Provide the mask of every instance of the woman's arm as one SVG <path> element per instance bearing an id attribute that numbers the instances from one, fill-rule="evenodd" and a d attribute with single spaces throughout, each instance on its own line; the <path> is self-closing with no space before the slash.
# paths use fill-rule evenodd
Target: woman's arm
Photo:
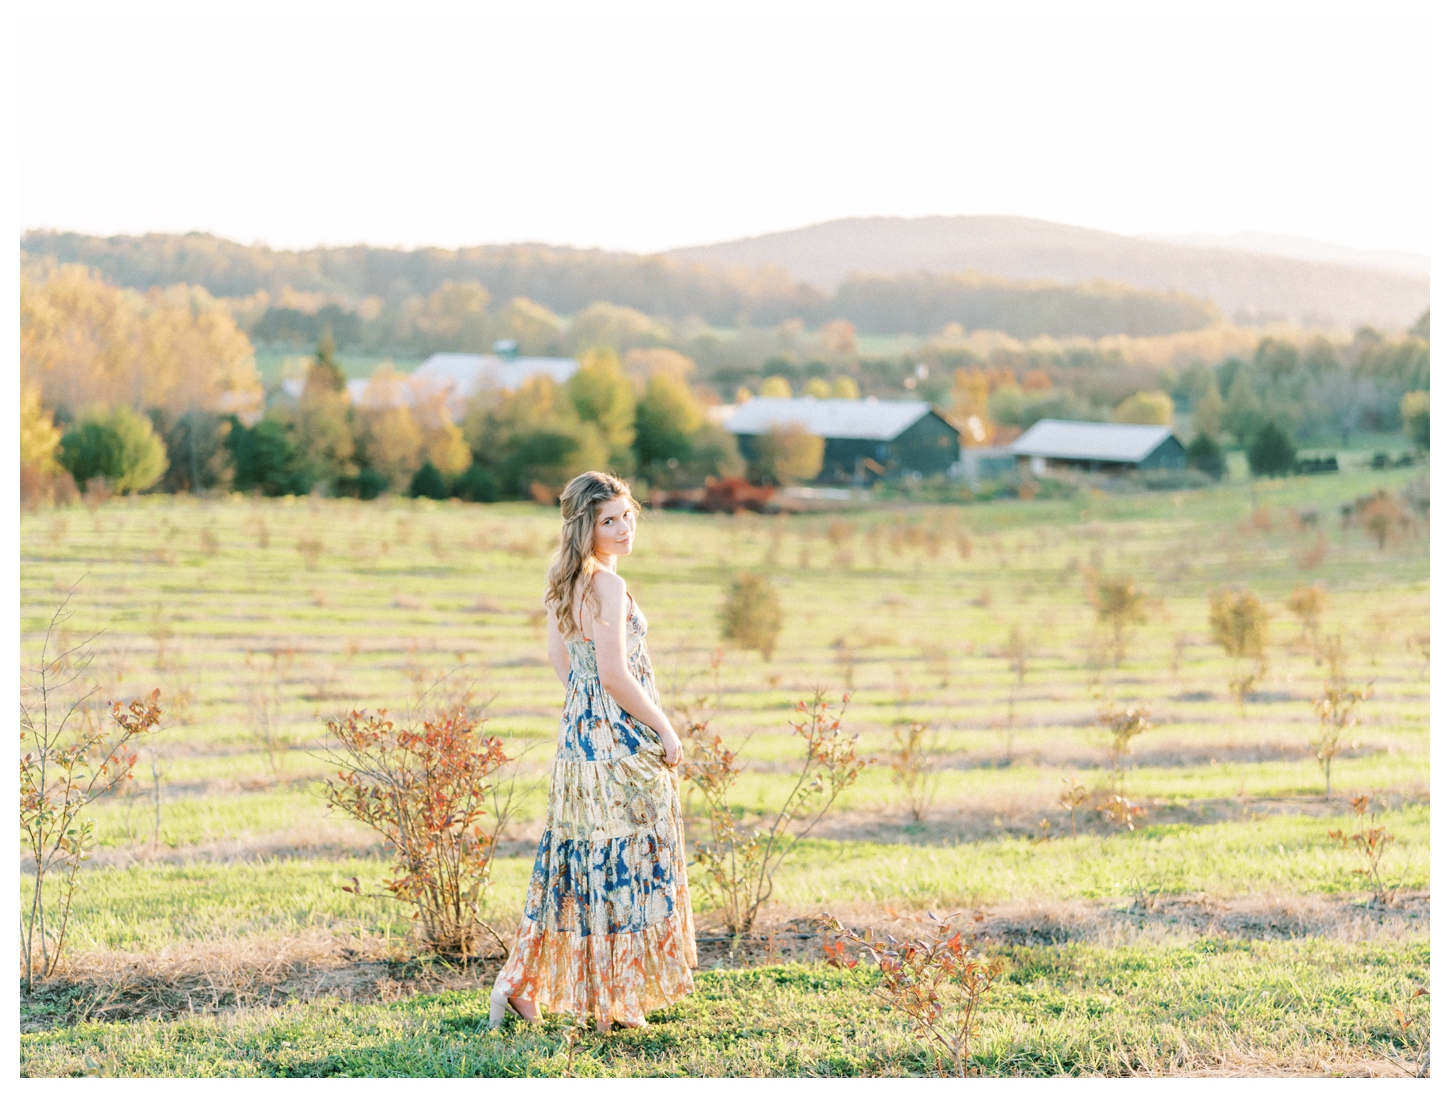
<path id="1" fill-rule="evenodd" d="M 562 684 L 567 688 L 569 679 L 570 659 L 565 642 L 551 607 L 547 611 L 547 654 L 549 661 Z"/>
<path id="2" fill-rule="evenodd" d="M 674 766 L 679 762 L 682 752 L 680 740 L 664 712 L 630 673 L 627 665 L 626 608 L 626 588 L 623 580 L 614 573 L 601 571 L 593 577 L 594 589 L 599 598 L 600 612 L 591 624 L 601 684 L 618 705 L 627 713 L 655 730 L 661 738 L 667 765 Z"/>

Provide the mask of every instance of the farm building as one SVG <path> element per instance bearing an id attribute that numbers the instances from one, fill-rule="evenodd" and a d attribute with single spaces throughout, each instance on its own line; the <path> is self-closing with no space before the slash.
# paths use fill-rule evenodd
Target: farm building
<path id="1" fill-rule="evenodd" d="M 757 439 L 775 428 L 797 424 L 825 441 L 823 464 L 816 483 L 869 483 L 884 477 L 947 474 L 959 457 L 959 431 L 926 402 L 804 398 L 761 398 L 744 402 L 723 422 L 726 429 L 736 436 L 742 455 L 749 459 L 755 455 Z"/>
<path id="2" fill-rule="evenodd" d="M 480 354 L 441 352 L 431 355 L 408 376 L 411 385 L 400 387 L 390 399 L 393 403 L 413 401 L 420 391 L 446 391 L 453 411 L 458 414 L 472 397 L 484 389 L 514 390 L 532 377 L 546 375 L 561 383 L 568 380 L 579 368 L 575 358 L 517 357 L 511 354 Z M 354 404 L 361 404 L 367 395 L 369 379 L 350 379 L 347 383 L 348 394 Z M 280 388 L 283 395 L 295 401 L 301 398 L 305 383 L 303 378 L 289 378 L 282 381 Z"/>
<path id="3" fill-rule="evenodd" d="M 449 389 L 456 400 L 464 403 L 483 389 L 514 390 L 533 377 L 545 375 L 560 383 L 567 381 L 579 368 L 577 360 L 570 358 L 536 357 L 522 357 L 509 354 L 476 354 L 441 352 L 430 355 L 411 375 L 415 383 Z"/>
<path id="4" fill-rule="evenodd" d="M 1168 426 L 1101 423 L 1045 419 L 1036 423 L 1010 445 L 1010 449 L 1019 459 L 1026 459 L 1035 473 L 1044 472 L 1048 466 L 1075 468 L 1089 471 L 1122 472 L 1131 470 L 1182 469 L 1187 465 L 1185 449 Z"/>

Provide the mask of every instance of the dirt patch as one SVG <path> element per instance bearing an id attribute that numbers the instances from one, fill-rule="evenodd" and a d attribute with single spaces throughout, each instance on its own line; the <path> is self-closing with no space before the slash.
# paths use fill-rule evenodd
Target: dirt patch
<path id="1" fill-rule="evenodd" d="M 30 1032 L 87 1021 L 122 1021 L 169 1018 L 328 997 L 357 1002 L 388 1001 L 447 990 L 490 986 L 503 960 L 502 953 L 468 961 L 413 957 L 396 941 L 319 934 L 277 938 L 234 939 L 221 942 L 199 942 L 148 953 L 97 951 L 76 955 L 61 976 L 37 985 L 32 996 L 21 995 L 21 1032 Z"/>

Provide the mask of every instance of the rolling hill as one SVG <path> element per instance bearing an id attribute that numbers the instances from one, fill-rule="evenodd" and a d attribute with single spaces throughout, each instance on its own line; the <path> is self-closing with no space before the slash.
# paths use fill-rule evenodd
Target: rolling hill
<path id="1" fill-rule="evenodd" d="M 775 266 L 823 290 L 832 291 L 854 274 L 899 275 L 923 271 L 939 273 L 968 271 L 1015 280 L 1049 279 L 1066 283 L 1109 280 L 1151 290 L 1174 291 L 1213 300 L 1226 315 L 1243 320 L 1284 318 L 1315 326 L 1369 323 L 1388 328 L 1408 327 L 1430 305 L 1428 276 L 1272 254 L 1262 251 L 1138 238 L 1026 218 L 1001 216 L 848 218 L 734 241 L 676 249 L 665 254 L 681 260 L 710 262 L 739 267 Z"/>

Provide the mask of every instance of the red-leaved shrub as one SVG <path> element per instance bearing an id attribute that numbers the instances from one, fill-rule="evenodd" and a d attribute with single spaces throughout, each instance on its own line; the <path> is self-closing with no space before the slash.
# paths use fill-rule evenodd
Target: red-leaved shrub
<path id="1" fill-rule="evenodd" d="M 340 769 L 325 783 L 328 804 L 376 830 L 393 850 L 395 878 L 383 883 L 395 898 L 413 905 L 425 945 L 440 953 L 474 954 L 497 841 L 510 814 L 512 784 L 499 781 L 499 771 L 510 761 L 499 738 L 480 735 L 482 721 L 470 718 L 461 710 L 436 714 L 417 725 L 398 726 L 385 714 L 354 711 L 326 725 L 340 747 L 330 758 Z"/>

